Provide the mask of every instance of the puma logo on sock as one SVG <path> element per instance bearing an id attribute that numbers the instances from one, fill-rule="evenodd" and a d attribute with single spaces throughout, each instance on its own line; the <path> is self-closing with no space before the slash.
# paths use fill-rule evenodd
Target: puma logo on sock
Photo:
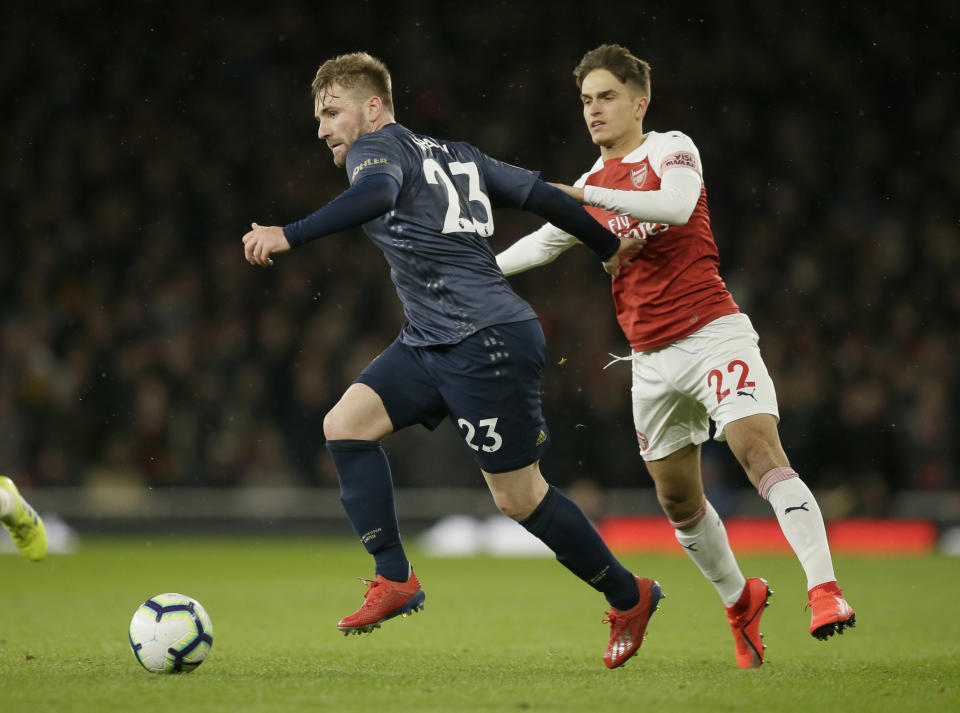
<path id="1" fill-rule="evenodd" d="M 803 510 L 809 512 L 806 506 L 809 502 L 805 502 L 800 506 L 787 507 L 784 512 L 785 515 L 795 510 Z"/>

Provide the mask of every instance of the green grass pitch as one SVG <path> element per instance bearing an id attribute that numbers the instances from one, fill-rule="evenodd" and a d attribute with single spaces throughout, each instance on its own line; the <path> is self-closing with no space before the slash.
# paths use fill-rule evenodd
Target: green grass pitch
<path id="1" fill-rule="evenodd" d="M 825 643 L 809 637 L 804 580 L 798 564 L 788 557 L 741 558 L 746 576 L 765 576 L 775 592 L 763 621 L 768 663 L 755 671 L 735 667 L 732 642 L 717 594 L 684 556 L 631 556 L 623 559 L 636 573 L 659 579 L 667 596 L 651 623 L 641 652 L 621 669 L 607 671 L 600 660 L 609 630 L 602 622 L 605 600 L 550 559 L 435 559 L 410 550 L 427 595 L 425 612 L 390 621 L 371 635 L 344 637 L 334 628 L 338 619 L 360 605 L 363 587 L 356 577 L 371 574 L 372 564 L 358 543 L 317 539 L 142 539 L 86 540 L 74 556 L 52 556 L 38 565 L 15 556 L 0 557 L 0 710 L 4 713 L 168 712 L 425 711 L 706 711 L 793 712 L 960 711 L 960 562 L 946 558 L 837 558 L 837 572 L 857 615 L 858 627 Z M 193 674 L 157 677 L 140 668 L 128 646 L 126 630 L 135 608 L 150 595 L 178 591 L 201 600 L 213 619 L 216 637 L 210 658 Z"/>

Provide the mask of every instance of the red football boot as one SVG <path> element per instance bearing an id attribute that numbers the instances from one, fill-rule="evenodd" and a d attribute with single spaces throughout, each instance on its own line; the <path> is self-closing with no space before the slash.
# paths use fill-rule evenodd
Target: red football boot
<path id="1" fill-rule="evenodd" d="M 642 643 L 647 625 L 652 614 L 659 608 L 658 603 L 664 596 L 658 582 L 648 579 L 635 577 L 640 596 L 638 604 L 625 612 L 614 608 L 606 612 L 607 617 L 602 622 L 610 624 L 611 630 L 608 646 L 603 658 L 605 665 L 611 669 L 622 665 L 636 653 Z"/>
<path id="2" fill-rule="evenodd" d="M 853 628 L 856 624 L 854 611 L 844 599 L 836 581 L 818 585 L 809 591 L 810 598 L 808 605 L 812 610 L 810 631 L 811 635 L 820 640 L 826 640 L 835 633 L 842 634 L 845 628 Z"/>
<path id="3" fill-rule="evenodd" d="M 742 668 L 754 668 L 762 665 L 764 652 L 763 634 L 758 631 L 761 617 L 769 603 L 767 598 L 773 593 L 763 578 L 749 578 L 739 599 L 732 607 L 726 607 L 727 617 L 735 640 L 736 660 L 738 666 Z"/>
<path id="4" fill-rule="evenodd" d="M 337 627 L 344 635 L 368 633 L 379 627 L 382 622 L 399 615 L 405 617 L 409 614 L 423 609 L 425 595 L 415 574 L 411 572 L 410 576 L 406 582 L 398 582 L 386 579 L 380 574 L 373 580 L 363 579 L 368 588 L 364 595 L 364 602 L 358 611 L 340 620 Z"/>

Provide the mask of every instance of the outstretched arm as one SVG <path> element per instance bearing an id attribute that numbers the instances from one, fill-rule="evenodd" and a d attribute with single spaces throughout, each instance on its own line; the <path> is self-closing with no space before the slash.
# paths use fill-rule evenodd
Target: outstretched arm
<path id="1" fill-rule="evenodd" d="M 611 275 L 618 276 L 621 266 L 625 263 L 643 247 L 644 241 L 626 240 L 622 241 L 581 208 L 577 202 L 559 190 L 542 181 L 537 180 L 522 207 L 549 220 L 553 225 L 584 243 L 594 251 L 603 262 L 604 269 Z"/>
<path id="2" fill-rule="evenodd" d="M 562 218 L 569 231 L 550 223 L 516 241 L 513 245 L 497 254 L 496 258 L 501 271 L 508 276 L 550 263 L 560 254 L 581 242 L 571 233 L 574 226 L 568 221 L 575 220 L 584 230 L 595 231 L 599 228 L 601 232 L 613 235 L 578 206 L 578 214 Z M 615 250 L 604 262 L 604 267 L 610 275 L 617 275 L 624 263 L 628 262 L 631 257 L 642 249 L 646 240 L 621 240 Z M 524 207 L 547 217 L 543 210 L 542 202 L 551 200 L 550 196 L 540 191 L 537 196 L 531 190 L 536 210 L 531 209 L 529 197 Z M 568 188 L 557 184 L 547 184 L 557 189 Z M 571 201 L 561 200 L 566 205 Z M 598 251 L 598 256 L 603 257 Z"/>
<path id="3" fill-rule="evenodd" d="M 559 184 L 551 184 L 581 203 L 615 212 L 643 222 L 653 222 L 671 225 L 684 225 L 690 218 L 700 197 L 702 183 L 698 174 L 691 170 L 672 169 L 664 173 L 659 190 L 645 191 L 620 190 L 588 185 L 581 188 Z"/>
<path id="4" fill-rule="evenodd" d="M 589 215 L 572 199 L 561 191 L 538 179 L 531 189 L 522 207 L 548 220 L 557 227 L 574 236 L 593 250 L 601 260 L 608 260 L 619 248 L 619 239 Z"/>
<path id="5" fill-rule="evenodd" d="M 519 239 L 509 247 L 496 255 L 497 263 L 504 275 L 508 276 L 550 263 L 563 252 L 575 245 L 581 244 L 577 239 L 551 224 L 547 223 L 535 231 Z"/>
<path id="6" fill-rule="evenodd" d="M 400 189 L 398 181 L 388 174 L 381 173 L 363 177 L 332 201 L 305 218 L 283 227 L 252 224 L 252 229 L 243 238 L 245 257 L 251 264 L 265 266 L 273 265 L 271 255 L 287 251 L 293 247 L 326 235 L 357 226 L 382 215 L 392 209 Z"/>

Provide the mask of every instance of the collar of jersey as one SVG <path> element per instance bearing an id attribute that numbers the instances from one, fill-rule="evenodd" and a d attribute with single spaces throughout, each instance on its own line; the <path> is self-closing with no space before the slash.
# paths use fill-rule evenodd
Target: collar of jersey
<path id="1" fill-rule="evenodd" d="M 622 163 L 638 163 L 644 160 L 648 156 L 649 141 L 658 133 L 650 131 L 645 135 L 646 139 L 636 148 L 618 160 Z M 603 168 L 605 164 L 601 156 L 597 160 L 589 173 L 593 173 Z"/>

